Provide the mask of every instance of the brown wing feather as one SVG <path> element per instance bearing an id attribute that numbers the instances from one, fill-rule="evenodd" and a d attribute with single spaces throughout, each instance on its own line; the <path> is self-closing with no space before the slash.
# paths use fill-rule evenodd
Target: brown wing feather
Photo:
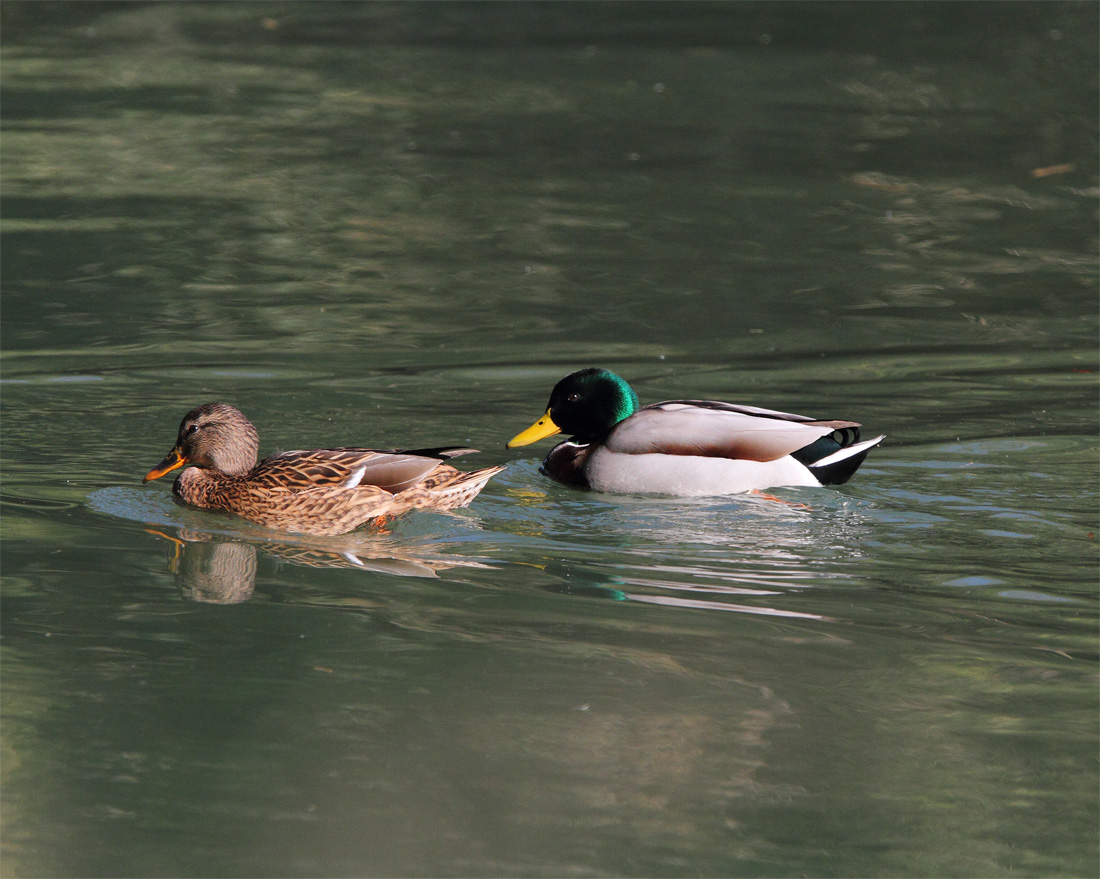
<path id="1" fill-rule="evenodd" d="M 373 485 L 395 493 L 415 485 L 442 464 L 440 458 L 422 456 L 417 454 L 354 448 L 341 448 L 285 452 L 262 461 L 249 475 L 249 479 L 258 485 L 281 491 L 297 491 L 325 485 L 345 485 L 362 469 L 362 474 L 354 481 L 357 486 Z"/>

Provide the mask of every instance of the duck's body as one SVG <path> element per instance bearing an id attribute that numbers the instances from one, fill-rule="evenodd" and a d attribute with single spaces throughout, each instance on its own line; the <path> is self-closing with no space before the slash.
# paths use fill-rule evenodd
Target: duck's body
<path id="1" fill-rule="evenodd" d="M 881 436 L 860 443 L 859 423 L 847 421 L 823 421 L 800 415 L 716 401 L 692 400 L 667 401 L 639 408 L 637 396 L 622 378 L 604 369 L 585 369 L 564 378 L 553 390 L 545 417 L 507 443 L 511 449 L 564 431 L 573 438 L 554 447 L 543 462 L 543 471 L 560 482 L 603 492 L 686 496 L 730 494 L 781 486 L 815 486 L 846 483 Z"/>
<path id="2" fill-rule="evenodd" d="M 172 490 L 184 503 L 202 509 L 230 512 L 267 527 L 285 531 L 321 535 L 344 534 L 378 517 L 420 509 L 448 510 L 468 504 L 502 467 L 463 472 L 443 462 L 474 449 L 448 448 L 403 451 L 348 448 L 287 451 L 257 462 L 258 437 L 252 424 L 236 408 L 217 402 L 192 409 L 181 423 L 175 448 L 143 480 L 147 482 L 190 464 L 177 478 Z"/>

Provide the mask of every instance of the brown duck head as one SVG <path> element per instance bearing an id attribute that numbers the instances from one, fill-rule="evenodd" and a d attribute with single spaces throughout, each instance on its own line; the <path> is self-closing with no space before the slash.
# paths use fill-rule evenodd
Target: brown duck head
<path id="1" fill-rule="evenodd" d="M 145 475 L 143 482 L 151 481 L 181 467 L 192 465 L 231 475 L 245 475 L 257 464 L 258 436 L 256 429 L 238 409 L 223 403 L 208 403 L 191 410 L 181 422 L 175 446 L 162 461 Z"/>

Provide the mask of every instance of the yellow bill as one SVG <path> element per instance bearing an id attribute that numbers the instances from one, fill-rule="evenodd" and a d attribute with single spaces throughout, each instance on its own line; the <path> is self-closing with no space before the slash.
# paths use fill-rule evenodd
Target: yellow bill
<path id="1" fill-rule="evenodd" d="M 561 433 L 561 429 L 553 421 L 548 410 L 547 413 L 543 416 L 530 427 L 515 436 L 506 444 L 506 448 L 513 448 L 530 444 L 542 439 Z"/>

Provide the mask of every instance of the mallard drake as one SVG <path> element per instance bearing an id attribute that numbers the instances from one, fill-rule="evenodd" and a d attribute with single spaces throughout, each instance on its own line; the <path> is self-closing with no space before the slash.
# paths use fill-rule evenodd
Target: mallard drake
<path id="1" fill-rule="evenodd" d="M 730 494 L 781 486 L 814 486 L 845 483 L 883 436 L 860 442 L 860 425 L 851 421 L 823 420 L 744 405 L 702 400 L 673 400 L 640 407 L 637 395 L 623 378 L 603 368 L 586 368 L 564 377 L 553 389 L 545 415 L 506 444 L 509 449 L 561 433 L 572 436 L 552 449 L 543 462 L 542 471 L 559 482 L 604 492 L 690 496 Z"/>
<path id="2" fill-rule="evenodd" d="M 181 422 L 175 446 L 142 480 L 146 483 L 186 465 L 172 489 L 183 502 L 201 509 L 226 511 L 272 529 L 319 535 L 340 535 L 380 516 L 391 516 L 418 509 L 447 510 L 468 504 L 503 466 L 463 472 L 443 462 L 477 450 L 462 448 L 395 450 L 344 448 L 286 451 L 257 462 L 258 434 L 251 422 L 237 409 L 224 403 L 209 403 L 191 410 Z"/>

